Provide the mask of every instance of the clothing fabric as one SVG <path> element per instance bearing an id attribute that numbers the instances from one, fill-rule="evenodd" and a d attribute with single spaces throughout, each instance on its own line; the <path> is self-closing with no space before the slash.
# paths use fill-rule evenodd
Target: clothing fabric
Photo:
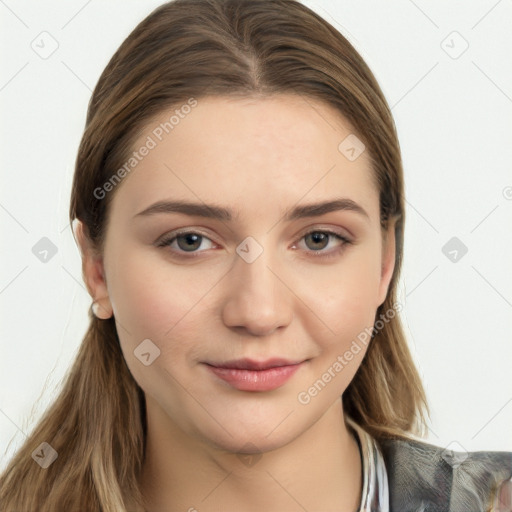
<path id="1" fill-rule="evenodd" d="M 360 448 L 363 476 L 363 489 L 359 512 L 512 512 L 512 452 L 497 451 L 459 452 L 450 450 L 421 441 L 406 439 L 386 439 L 378 442 L 351 419 L 346 417 L 347 425 L 354 430 Z"/>
<path id="2" fill-rule="evenodd" d="M 380 451 L 376 442 L 367 432 L 354 422 L 351 418 L 347 417 L 346 420 L 348 426 L 352 428 L 359 446 L 361 458 L 362 474 L 362 479 L 363 483 L 361 500 L 358 512 L 389 512 L 389 490 L 387 472 L 383 456 Z"/>

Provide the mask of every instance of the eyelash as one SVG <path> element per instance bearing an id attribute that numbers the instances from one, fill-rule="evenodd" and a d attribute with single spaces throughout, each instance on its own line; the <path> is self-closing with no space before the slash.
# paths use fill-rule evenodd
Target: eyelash
<path id="1" fill-rule="evenodd" d="M 311 250 L 306 252 L 311 252 L 313 257 L 318 258 L 329 258 L 337 256 L 348 244 L 352 244 L 352 241 L 337 232 L 327 229 L 314 229 L 303 234 L 299 240 L 301 240 L 308 235 L 315 233 L 320 233 L 327 234 L 343 242 L 340 246 L 333 250 L 326 252 L 322 250 L 315 251 Z M 209 237 L 197 231 L 181 231 L 183 232 L 174 233 L 168 236 L 165 236 L 163 239 L 156 243 L 157 247 L 167 247 L 180 236 L 183 236 L 191 234 L 198 235 L 209 240 Z M 185 251 L 177 251 L 174 249 L 171 250 L 179 257 L 188 258 L 200 257 L 197 255 L 205 251 L 197 251 L 188 253 Z"/>

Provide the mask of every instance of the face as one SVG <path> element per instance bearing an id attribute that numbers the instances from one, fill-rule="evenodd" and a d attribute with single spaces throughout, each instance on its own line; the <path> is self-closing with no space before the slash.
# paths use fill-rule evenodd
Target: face
<path id="1" fill-rule="evenodd" d="M 94 297 L 113 311 L 124 357 L 133 377 L 142 388 L 153 413 L 192 438 L 234 452 L 250 442 L 263 451 L 285 445 L 312 426 L 342 395 L 361 363 L 368 347 L 360 343 L 357 352 L 353 343 L 364 330 L 372 328 L 377 307 L 385 300 L 394 260 L 394 232 L 390 228 L 385 245 L 379 219 L 379 194 L 374 182 L 367 152 L 349 160 L 337 147 L 354 130 L 331 106 L 289 95 L 259 99 L 203 98 L 166 133 L 161 127 L 175 111 L 164 112 L 148 125 L 132 149 L 151 147 L 113 192 L 103 257 L 87 265 L 88 284 Z M 196 206 L 178 207 L 164 202 L 192 203 Z M 335 201 L 330 207 L 308 208 L 304 207 Z"/>

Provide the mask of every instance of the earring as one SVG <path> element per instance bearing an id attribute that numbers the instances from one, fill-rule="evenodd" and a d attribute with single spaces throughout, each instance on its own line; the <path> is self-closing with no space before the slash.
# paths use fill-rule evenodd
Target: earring
<path id="1" fill-rule="evenodd" d="M 103 307 L 96 301 L 93 301 L 92 305 L 92 309 L 93 313 L 97 318 L 106 320 L 107 319 L 111 318 L 113 313 L 108 314 L 108 311 Z"/>

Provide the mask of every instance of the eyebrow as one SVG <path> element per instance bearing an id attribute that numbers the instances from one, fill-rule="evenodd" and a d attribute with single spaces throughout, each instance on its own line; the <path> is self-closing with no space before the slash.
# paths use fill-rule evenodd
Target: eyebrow
<path id="1" fill-rule="evenodd" d="M 221 221 L 230 221 L 239 216 L 239 212 L 234 212 L 228 208 L 213 204 L 199 203 L 178 200 L 174 201 L 161 200 L 155 203 L 133 216 L 136 217 L 144 217 L 163 213 L 167 214 L 180 213 L 191 216 L 195 216 L 214 219 Z M 297 206 L 285 215 L 284 220 L 289 221 L 305 218 L 320 216 L 335 211 L 353 211 L 369 219 L 369 215 L 364 208 L 354 201 L 348 198 L 340 198 L 321 202 Z"/>

